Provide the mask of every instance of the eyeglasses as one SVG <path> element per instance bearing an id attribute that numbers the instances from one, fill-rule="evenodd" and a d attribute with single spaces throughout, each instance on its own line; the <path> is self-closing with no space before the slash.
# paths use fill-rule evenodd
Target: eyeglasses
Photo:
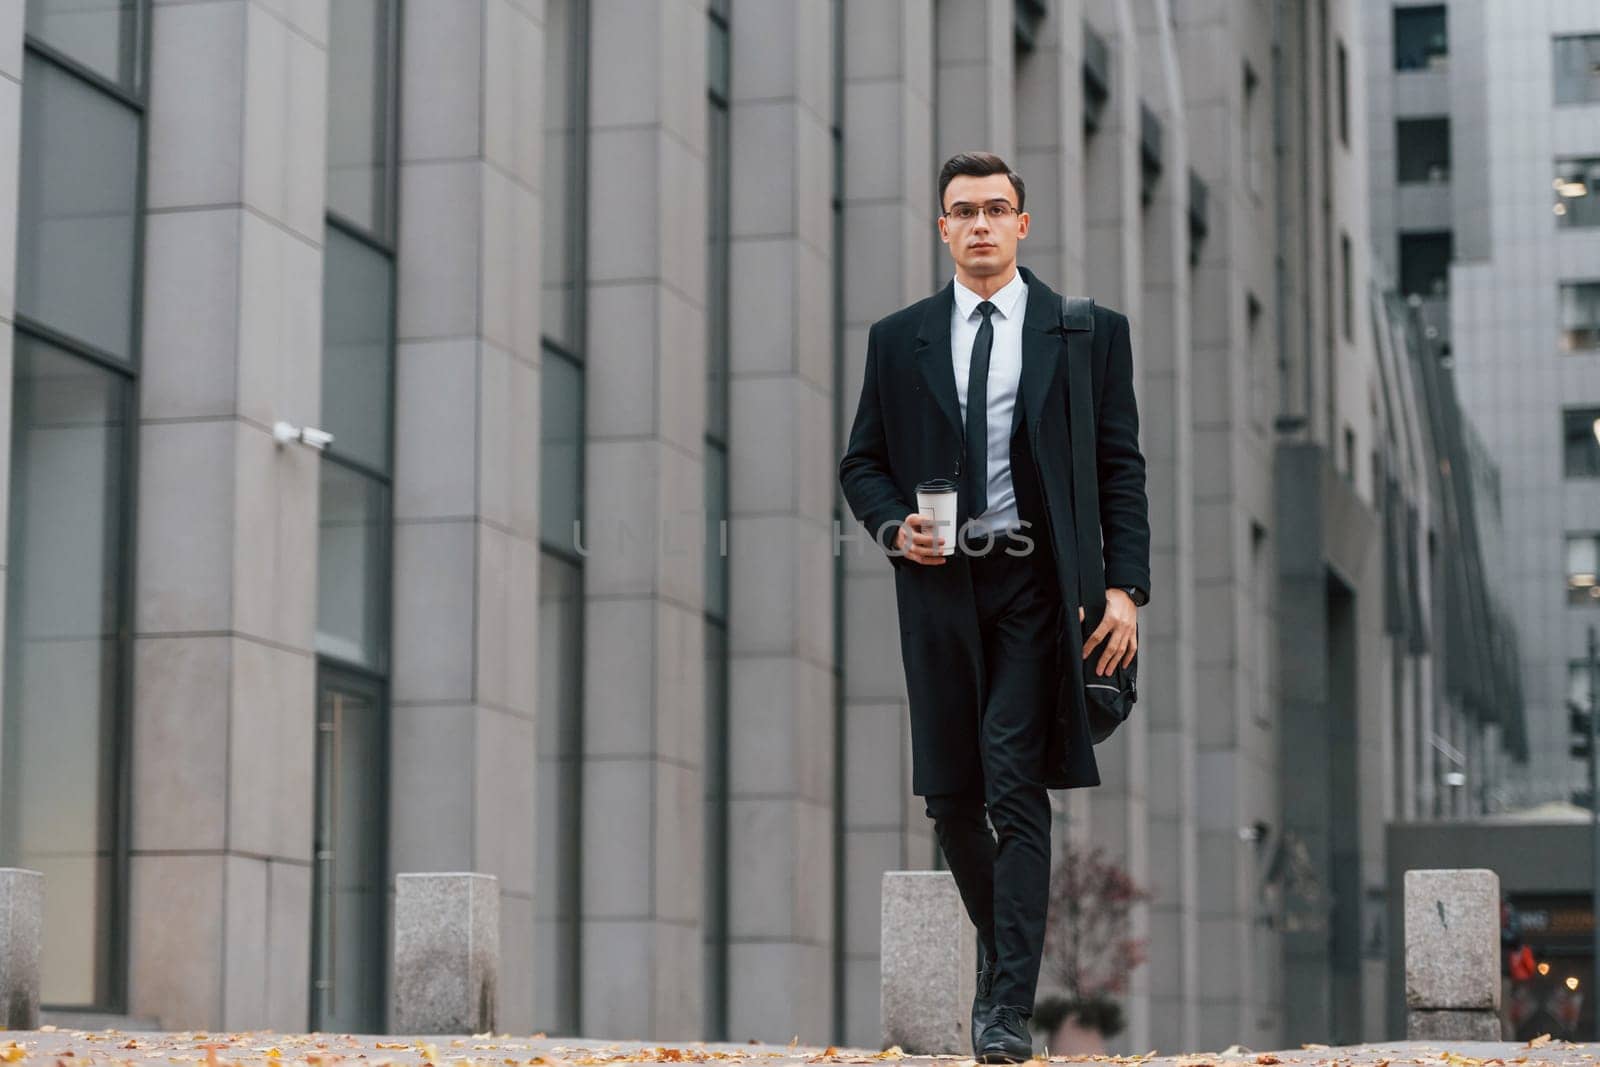
<path id="1" fill-rule="evenodd" d="M 1020 210 L 1003 199 L 989 201 L 981 206 L 982 211 L 990 221 L 997 222 L 1014 213 L 1020 214 Z M 947 211 L 940 213 L 946 217 L 964 223 L 973 221 L 979 213 L 981 207 L 967 202 L 957 202 Z"/>

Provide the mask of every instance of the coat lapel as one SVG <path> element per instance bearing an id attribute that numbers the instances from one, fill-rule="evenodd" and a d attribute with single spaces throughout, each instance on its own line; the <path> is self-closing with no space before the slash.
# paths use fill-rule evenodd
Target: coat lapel
<path id="1" fill-rule="evenodd" d="M 954 304 L 953 279 L 933 296 L 925 313 L 916 338 L 917 364 L 940 408 L 945 413 L 957 441 L 964 447 L 965 433 L 953 369 L 951 342 L 951 322 Z"/>
<path id="2" fill-rule="evenodd" d="M 1048 410 L 1060 377 L 1057 372 L 1062 352 L 1059 304 L 1057 294 L 1025 267 L 1018 267 L 1027 288 L 1022 337 L 1022 361 L 1020 387 L 1031 442 L 1036 446 L 1043 414 Z"/>

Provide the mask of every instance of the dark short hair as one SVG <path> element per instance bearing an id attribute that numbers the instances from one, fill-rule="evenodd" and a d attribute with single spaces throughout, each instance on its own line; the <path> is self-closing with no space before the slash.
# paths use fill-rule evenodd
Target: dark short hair
<path id="1" fill-rule="evenodd" d="M 1023 181 L 1000 156 L 986 152 L 966 152 L 956 154 L 944 163 L 939 172 L 938 190 L 940 211 L 944 212 L 944 195 L 951 180 L 957 175 L 984 176 L 995 174 L 1005 174 L 1015 189 L 1018 211 L 1023 210 L 1025 193 Z"/>

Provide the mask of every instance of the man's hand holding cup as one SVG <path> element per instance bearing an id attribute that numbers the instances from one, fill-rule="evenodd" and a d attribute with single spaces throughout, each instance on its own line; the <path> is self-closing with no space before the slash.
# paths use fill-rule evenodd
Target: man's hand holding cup
<path id="1" fill-rule="evenodd" d="M 948 560 L 942 547 L 945 543 L 944 531 L 937 529 L 934 515 L 920 514 L 909 514 L 897 531 L 896 548 L 908 558 L 920 564 L 934 566 L 943 564 Z"/>
<path id="2" fill-rule="evenodd" d="M 897 532 L 897 547 L 909 558 L 923 565 L 936 565 L 944 563 L 944 558 L 954 554 L 955 546 L 958 484 L 951 479 L 935 478 L 916 485 L 917 512 L 908 516 Z"/>

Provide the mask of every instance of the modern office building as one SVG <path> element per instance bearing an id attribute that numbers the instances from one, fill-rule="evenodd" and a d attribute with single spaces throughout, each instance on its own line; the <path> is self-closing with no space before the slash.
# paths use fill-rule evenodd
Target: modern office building
<path id="1" fill-rule="evenodd" d="M 1600 622 L 1600 366 L 1600 9 L 1592 4 L 1542 0 L 1511 5 L 1465 0 L 1422 4 L 1367 0 L 1365 36 L 1371 69 L 1369 109 L 1373 254 L 1416 300 L 1455 377 L 1462 403 L 1500 475 L 1505 540 L 1495 567 L 1521 639 L 1529 760 L 1506 784 L 1508 806 L 1570 800 L 1584 785 L 1584 766 L 1570 755 L 1566 700 L 1589 698 L 1583 666 L 1587 628 Z"/>
<path id="2" fill-rule="evenodd" d="M 1105 785 L 1056 796 L 1060 839 L 1101 844 L 1155 895 L 1134 920 L 1151 959 L 1134 973 L 1119 1048 L 1178 1050 L 1383 1036 L 1384 822 L 1458 772 L 1473 783 L 1449 811 L 1483 811 L 1521 735 L 1457 709 L 1450 641 L 1514 642 L 1487 608 L 1468 637 L 1440 621 L 1461 597 L 1488 604 L 1486 566 L 1467 567 L 1494 477 L 1440 478 L 1468 438 L 1417 318 L 1369 270 L 1362 9 L 1350 0 L 33 0 L 0 4 L 0 375 L 7 382 L 4 701 L 0 751 L 0 862 L 45 872 L 45 1012 L 177 1027 L 384 1030 L 393 879 L 398 872 L 472 870 L 499 878 L 502 957 L 496 1029 L 663 1039 L 879 1042 L 879 886 L 884 872 L 939 863 L 923 801 L 911 794 L 906 700 L 890 567 L 842 505 L 836 467 L 859 393 L 869 324 L 946 283 L 953 269 L 935 227 L 938 164 L 964 148 L 999 151 L 1024 175 L 1032 227 L 1020 258 L 1056 287 L 1129 314 L 1154 538 L 1137 715 L 1097 752 Z M 1441 730 L 1466 770 L 1432 757 Z"/>

